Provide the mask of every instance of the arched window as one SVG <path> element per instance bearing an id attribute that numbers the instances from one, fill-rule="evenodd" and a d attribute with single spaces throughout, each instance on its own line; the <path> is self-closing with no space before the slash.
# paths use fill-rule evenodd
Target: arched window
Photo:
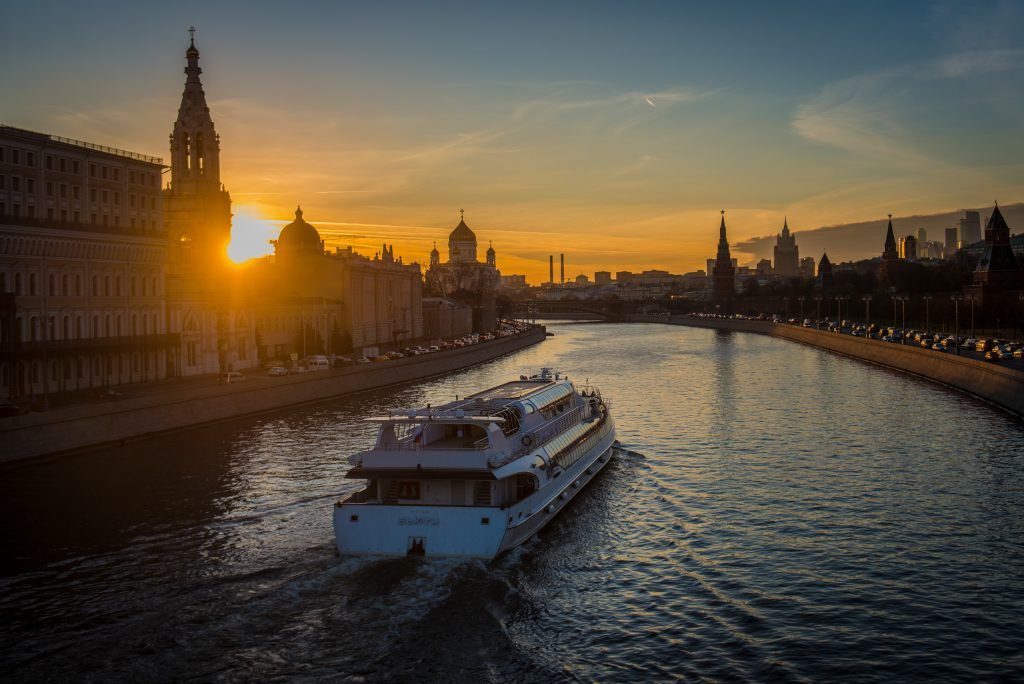
<path id="1" fill-rule="evenodd" d="M 92 296 L 98 296 L 98 276 L 93 275 L 92 280 Z"/>
<path id="2" fill-rule="evenodd" d="M 16 295 L 20 295 L 22 291 L 22 279 L 20 273 L 15 273 L 14 278 L 14 291 Z"/>
<path id="3" fill-rule="evenodd" d="M 36 277 L 36 273 L 30 273 L 29 278 L 29 295 L 32 296 L 36 295 L 37 286 Z"/>
<path id="4" fill-rule="evenodd" d="M 54 274 L 49 274 L 48 279 L 48 296 L 55 296 L 56 293 L 55 278 Z"/>
<path id="5" fill-rule="evenodd" d="M 7 277 L 6 273 L 0 273 L 0 292 L 7 292 Z M 6 365 L 5 368 L 6 370 Z"/>
<path id="6" fill-rule="evenodd" d="M 69 317 L 65 315 L 62 320 L 62 339 L 69 339 L 70 329 L 70 321 Z"/>
<path id="7" fill-rule="evenodd" d="M 145 277 L 141 278 L 142 284 L 142 295 L 143 297 L 147 296 L 147 282 Z"/>
<path id="8" fill-rule="evenodd" d="M 196 137 L 196 157 L 197 161 L 196 165 L 200 174 L 203 174 L 205 169 L 204 158 L 204 138 L 202 133 L 198 133 Z"/>
<path id="9" fill-rule="evenodd" d="M 131 278 L 130 284 L 131 292 L 131 296 L 136 296 L 136 277 L 133 275 Z"/>
<path id="10" fill-rule="evenodd" d="M 137 317 L 134 313 L 131 318 L 131 335 L 134 336 L 137 334 Z"/>
<path id="11" fill-rule="evenodd" d="M 75 330 L 77 339 L 81 339 L 83 337 L 82 332 L 82 316 L 78 316 L 76 319 L 76 325 Z"/>
<path id="12" fill-rule="evenodd" d="M 81 296 L 82 292 L 81 291 L 81 276 L 76 274 L 75 281 L 75 296 Z"/>
<path id="13" fill-rule="evenodd" d="M 104 276 L 104 296 L 110 296 L 110 276 Z"/>
<path id="14" fill-rule="evenodd" d="M 185 169 L 189 170 L 192 168 L 191 155 L 192 149 L 191 151 L 190 138 L 186 132 L 182 137 L 182 149 L 184 157 Z"/>
<path id="15" fill-rule="evenodd" d="M 154 313 L 152 316 L 152 329 L 154 334 L 158 334 L 159 330 L 157 320 L 157 314 Z"/>
<path id="16" fill-rule="evenodd" d="M 95 315 L 93 321 L 93 337 L 101 337 L 100 320 L 99 315 Z"/>
<path id="17" fill-rule="evenodd" d="M 68 275 L 64 274 L 61 281 L 61 292 L 62 296 L 69 296 L 69 282 Z"/>
<path id="18" fill-rule="evenodd" d="M 116 317 L 116 332 L 117 336 L 123 335 L 122 317 L 119 313 Z"/>
<path id="19" fill-rule="evenodd" d="M 30 341 L 36 341 L 37 339 L 39 324 L 38 317 L 32 316 L 30 320 Z"/>
<path id="20" fill-rule="evenodd" d="M 119 297 L 121 294 L 121 276 L 117 276 L 115 280 L 115 295 Z"/>
<path id="21" fill-rule="evenodd" d="M 157 280 L 156 276 L 151 279 L 151 291 L 153 296 L 154 296 L 158 295 Z"/>
<path id="22" fill-rule="evenodd" d="M 110 338 L 111 334 L 111 318 L 109 314 L 105 316 L 105 336 Z"/>

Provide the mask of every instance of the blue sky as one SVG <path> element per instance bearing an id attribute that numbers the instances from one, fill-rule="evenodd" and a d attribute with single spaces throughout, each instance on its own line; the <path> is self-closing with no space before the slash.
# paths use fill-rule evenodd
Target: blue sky
<path id="1" fill-rule="evenodd" d="M 718 209 L 725 208 L 733 239 L 777 232 L 784 214 L 797 232 L 823 225 L 1020 199 L 1024 180 L 1024 12 L 1021 2 L 939 3 L 477 3 L 60 3 L 5 6 L 0 47 L 0 121 L 163 156 L 180 96 L 186 28 L 195 23 L 208 99 L 223 142 L 223 179 L 235 199 L 239 231 L 259 246 L 298 202 L 329 241 L 368 249 L 386 238 L 411 259 L 423 259 L 433 240 L 442 240 L 462 208 L 482 239 L 493 239 L 505 272 L 544 273 L 548 252 L 568 252 L 575 273 L 604 268 L 696 269 L 713 250 Z"/>

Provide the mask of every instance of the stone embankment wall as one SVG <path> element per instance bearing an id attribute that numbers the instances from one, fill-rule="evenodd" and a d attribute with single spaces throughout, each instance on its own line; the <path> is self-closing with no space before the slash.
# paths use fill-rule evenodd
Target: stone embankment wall
<path id="1" fill-rule="evenodd" d="M 962 390 L 998 405 L 1024 417 L 1024 372 L 971 358 L 924 349 L 916 346 L 895 344 L 784 324 L 774 324 L 770 322 L 726 319 L 705 319 L 682 317 L 664 318 L 660 317 L 634 318 L 632 320 L 766 334 L 810 345 L 917 375 Z"/>
<path id="2" fill-rule="evenodd" d="M 256 376 L 228 385 L 219 385 L 211 378 L 208 386 L 197 387 L 193 384 L 178 391 L 165 391 L 96 404 L 82 404 L 51 411 L 0 419 L 0 463 L 47 455 L 105 446 L 205 424 L 417 380 L 462 369 L 500 357 L 544 340 L 545 329 L 535 328 L 524 333 L 462 348 L 391 361 L 275 378 Z"/>

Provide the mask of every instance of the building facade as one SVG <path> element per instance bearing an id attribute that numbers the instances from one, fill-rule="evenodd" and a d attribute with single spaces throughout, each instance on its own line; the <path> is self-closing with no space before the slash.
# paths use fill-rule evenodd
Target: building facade
<path id="1" fill-rule="evenodd" d="M 500 286 L 501 275 L 496 265 L 496 254 L 492 244 L 487 251 L 485 263 L 477 261 L 477 239 L 475 234 L 464 221 L 464 213 L 460 212 L 460 222 L 450 234 L 448 242 L 448 261 L 442 262 L 436 244 L 430 254 L 430 265 L 426 276 L 428 289 L 432 295 L 449 298 L 471 306 L 473 310 L 473 328 L 478 331 L 489 331 L 498 328 L 496 294 Z"/>
<path id="2" fill-rule="evenodd" d="M 314 354 L 334 354 L 361 353 L 372 347 L 398 346 L 423 337 L 422 276 L 418 263 L 404 264 L 386 244 L 371 260 L 348 249 L 327 252 L 317 228 L 304 220 L 302 209 L 297 208 L 294 220 L 283 228 L 274 244 L 274 254 L 249 264 L 246 271 L 246 287 L 255 315 L 259 361 L 291 359 L 292 354 L 299 358 Z"/>
<path id="3" fill-rule="evenodd" d="M 161 219 L 160 177 L 164 166 L 159 158 L 0 125 L 0 289 L 4 311 L 0 325 L 0 397 L 47 402 L 52 395 L 83 390 L 109 391 L 115 385 L 166 378 L 166 355 L 177 347 L 177 337 L 167 333 L 165 322 L 165 272 L 168 249 Z"/>

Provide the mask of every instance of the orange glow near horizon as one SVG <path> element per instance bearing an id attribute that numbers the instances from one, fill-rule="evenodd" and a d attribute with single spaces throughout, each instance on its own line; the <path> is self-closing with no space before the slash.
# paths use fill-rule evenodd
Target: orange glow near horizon
<path id="1" fill-rule="evenodd" d="M 232 219 L 231 239 L 228 248 L 228 256 L 230 260 L 237 264 L 273 253 L 273 247 L 270 243 L 271 239 L 276 239 L 281 227 L 274 221 L 261 218 L 258 208 L 247 206 L 236 207 Z"/>

